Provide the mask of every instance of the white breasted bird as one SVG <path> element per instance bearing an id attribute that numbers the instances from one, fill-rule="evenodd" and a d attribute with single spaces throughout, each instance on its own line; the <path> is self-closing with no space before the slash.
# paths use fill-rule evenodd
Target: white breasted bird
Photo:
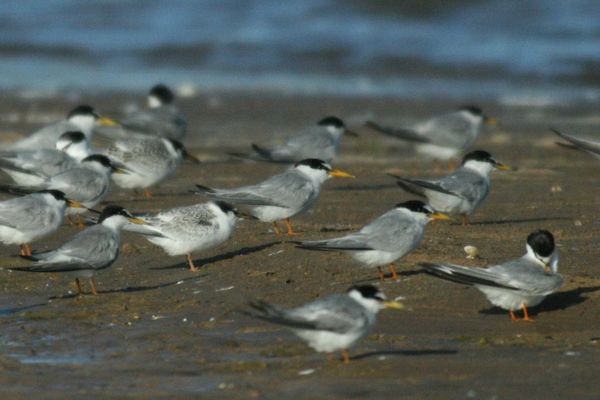
<path id="1" fill-rule="evenodd" d="M 485 268 L 477 268 L 441 263 L 423 263 L 419 265 L 429 274 L 458 283 L 473 286 L 480 290 L 493 305 L 509 311 L 510 316 L 513 321 L 519 320 L 514 313 L 521 308 L 523 312 L 523 321 L 533 321 L 528 312 L 528 308 L 538 305 L 548 296 L 560 288 L 564 282 L 562 276 L 558 274 L 558 255 L 553 236 L 548 230 L 539 230 L 530 234 L 527 239 L 525 255 L 519 258 Z"/>
<path id="2" fill-rule="evenodd" d="M 107 268 L 115 261 L 119 253 L 120 243 L 120 230 L 128 222 L 143 224 L 147 222 L 133 216 L 129 211 L 120 206 L 112 205 L 106 207 L 99 216 L 98 223 L 80 232 L 67 242 L 55 250 L 30 255 L 23 257 L 34 262 L 29 266 L 10 268 L 14 270 L 29 272 L 71 272 L 75 274 L 75 280 L 79 294 L 83 294 L 80 278 L 86 278 L 90 280 L 92 294 L 98 294 L 97 288 L 94 277 L 97 271 Z"/>
<path id="3" fill-rule="evenodd" d="M 495 160 L 488 152 L 479 150 L 468 153 L 464 156 L 461 166 L 455 171 L 441 178 L 428 180 L 422 179 L 412 179 L 391 175 L 398 179 L 397 183 L 403 189 L 411 193 L 427 198 L 429 205 L 435 210 L 452 216 L 461 215 L 463 225 L 468 225 L 468 217 L 486 198 L 490 189 L 490 174 L 494 169 L 505 170 L 510 170 L 511 168 Z"/>
<path id="4" fill-rule="evenodd" d="M 20 197 L 0 202 L 0 241 L 6 245 L 15 244 L 20 245 L 20 256 L 31 256 L 31 243 L 44 237 L 57 230 L 62 224 L 67 207 L 83 207 L 79 203 L 66 198 L 63 192 L 56 190 L 44 190 Z"/>
<path id="5" fill-rule="evenodd" d="M 204 186 L 197 185 L 198 193 L 213 199 L 221 200 L 237 205 L 250 205 L 250 214 L 264 222 L 272 222 L 277 235 L 282 235 L 277 222 L 283 220 L 287 228 L 287 235 L 296 235 L 290 223 L 290 218 L 308 210 L 318 198 L 322 184 L 331 177 L 354 178 L 349 173 L 332 168 L 328 163 L 317 159 L 304 159 L 282 173 L 274 176 L 258 184 L 230 189 L 215 189 Z"/>
<path id="6" fill-rule="evenodd" d="M 146 235 L 147 240 L 160 247 L 170 256 L 186 255 L 190 270 L 194 272 L 198 270 L 190 254 L 209 249 L 217 246 L 229 239 L 235 228 L 239 215 L 238 211 L 230 204 L 220 201 L 209 201 L 209 202 L 188 206 L 171 208 L 152 215 L 144 215 L 140 217 L 151 224 L 147 225 L 127 224 L 124 229 Z"/>
<path id="7" fill-rule="evenodd" d="M 420 243 L 424 235 L 424 230 L 427 223 L 434 219 L 449 219 L 445 214 L 436 213 L 426 204 L 417 200 L 412 200 L 403 203 L 397 204 L 396 207 L 377 218 L 356 232 L 340 237 L 322 240 L 299 242 L 298 247 L 309 250 L 336 251 L 347 253 L 357 261 L 366 267 L 378 267 L 380 279 L 384 278 L 381 266 L 388 265 L 393 279 L 397 278 L 394 262 L 414 250 Z"/>
<path id="8" fill-rule="evenodd" d="M 470 147 L 478 137 L 483 125 L 497 125 L 498 121 L 494 118 L 486 116 L 478 106 L 465 106 L 457 110 L 432 117 L 409 128 L 398 128 L 384 127 L 372 121 L 368 122 L 368 126 L 384 134 L 410 142 L 415 143 L 417 152 L 441 160 L 447 160 L 455 157 Z"/>
<path id="9" fill-rule="evenodd" d="M 341 351 L 344 363 L 349 363 L 350 359 L 348 349 L 369 333 L 375 325 L 378 312 L 384 308 L 399 309 L 403 308 L 402 304 L 395 301 L 386 301 L 385 295 L 378 289 L 370 285 L 352 287 L 344 294 L 336 294 L 325 297 L 295 308 L 287 309 L 261 301 L 256 301 L 249 303 L 253 310 L 242 313 L 247 315 L 290 328 L 298 336 L 317 352 L 331 353 Z"/>

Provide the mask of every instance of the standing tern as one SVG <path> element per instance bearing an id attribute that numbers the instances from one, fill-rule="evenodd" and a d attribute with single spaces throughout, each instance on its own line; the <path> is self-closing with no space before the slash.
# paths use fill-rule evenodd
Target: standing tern
<path id="1" fill-rule="evenodd" d="M 565 134 L 557 130 L 553 129 L 551 130 L 560 137 L 566 140 L 571 143 L 567 144 L 557 142 L 558 145 L 569 148 L 586 152 L 590 154 L 599 159 L 600 159 L 600 140 L 596 141 L 588 139 L 584 139 L 580 138 L 570 135 Z"/>
<path id="2" fill-rule="evenodd" d="M 401 309 L 405 306 L 395 301 L 386 301 L 385 295 L 378 289 L 370 285 L 352 287 L 344 294 L 335 294 L 306 304 L 295 308 L 287 309 L 262 301 L 256 301 L 249 303 L 253 310 L 243 313 L 247 315 L 273 323 L 289 327 L 298 336 L 317 352 L 331 353 L 341 350 L 344 364 L 348 364 L 350 360 L 348 349 L 369 333 L 375 325 L 378 312 L 384 308 Z"/>
<path id="3" fill-rule="evenodd" d="M 465 106 L 455 111 L 436 116 L 419 123 L 410 128 L 394 128 L 384 127 L 372 121 L 366 122 L 368 126 L 384 134 L 415 143 L 417 152 L 441 160 L 447 160 L 453 158 L 470 147 L 478 137 L 481 131 L 482 125 L 497 125 L 498 121 L 494 118 L 486 116 L 478 106 Z"/>
<path id="4" fill-rule="evenodd" d="M 419 264 L 430 274 L 454 282 L 474 286 L 482 292 L 492 304 L 508 311 L 512 321 L 520 320 L 515 316 L 515 310 L 522 309 L 523 313 L 522 321 L 533 321 L 526 308 L 538 305 L 549 295 L 561 287 L 564 282 L 562 276 L 558 274 L 558 252 L 555 246 L 553 234 L 546 230 L 538 230 L 528 236 L 526 244 L 526 254 L 519 258 L 486 268 L 475 268 L 450 264 L 426 263 Z"/>
<path id="5" fill-rule="evenodd" d="M 6 245 L 15 244 L 20 245 L 20 256 L 31 256 L 31 243 L 57 230 L 62 223 L 67 207 L 83 207 L 80 203 L 67 199 L 62 191 L 55 190 L 44 190 L 20 197 L 0 202 L 0 241 Z"/>
<path id="6" fill-rule="evenodd" d="M 394 262 L 414 250 L 420 243 L 424 235 L 424 230 L 427 223 L 434 219 L 449 219 L 445 214 L 435 213 L 429 206 L 418 200 L 412 200 L 396 205 L 396 207 L 377 218 L 356 232 L 341 237 L 315 241 L 306 241 L 298 243 L 298 247 L 309 250 L 338 251 L 347 253 L 356 260 L 367 267 L 377 267 L 380 278 L 384 278 L 381 266 L 388 264 L 393 279 L 397 278 Z"/>
<path id="7" fill-rule="evenodd" d="M 97 295 L 98 293 L 94 276 L 97 271 L 107 268 L 115 261 L 119 253 L 120 243 L 120 230 L 128 222 L 140 224 L 146 224 L 143 220 L 135 217 L 123 207 L 112 205 L 105 208 L 100 215 L 98 223 L 80 232 L 69 241 L 54 250 L 22 257 L 35 262 L 28 266 L 10 268 L 14 270 L 29 272 L 74 272 L 78 293 L 83 294 L 80 278 L 86 278 L 90 280 L 92 294 Z"/>
<path id="8" fill-rule="evenodd" d="M 461 215 L 463 225 L 468 225 L 468 217 L 486 198 L 490 189 L 490 180 L 489 176 L 492 170 L 496 169 L 503 170 L 510 170 L 511 168 L 497 161 L 488 153 L 484 151 L 478 150 L 469 153 L 464 157 L 460 168 L 448 175 L 438 179 L 426 180 L 412 179 L 391 175 L 398 179 L 397 183 L 402 189 L 419 196 L 426 197 L 431 207 L 436 211 L 451 215 Z"/>
<path id="9" fill-rule="evenodd" d="M 128 224 L 123 229 L 145 234 L 148 241 L 161 247 L 169 256 L 186 255 L 190 271 L 194 272 L 198 270 L 191 257 L 191 253 L 216 247 L 228 239 L 232 234 L 239 216 L 238 211 L 230 204 L 220 201 L 210 201 L 210 202 L 165 210 L 153 215 L 142 215 L 141 218 L 150 223 L 147 225 Z"/>
<path id="10" fill-rule="evenodd" d="M 277 222 L 283 220 L 287 228 L 287 235 L 291 236 L 296 235 L 291 225 L 290 218 L 308 210 L 318 198 L 322 184 L 331 177 L 355 178 L 346 172 L 332 168 L 328 163 L 317 159 L 304 159 L 282 173 L 274 176 L 258 184 L 231 189 L 215 189 L 203 186 L 197 184 L 198 192 L 210 198 L 224 201 L 234 204 L 241 204 L 251 206 L 250 214 L 264 222 L 272 222 L 276 235 L 282 235 Z"/>

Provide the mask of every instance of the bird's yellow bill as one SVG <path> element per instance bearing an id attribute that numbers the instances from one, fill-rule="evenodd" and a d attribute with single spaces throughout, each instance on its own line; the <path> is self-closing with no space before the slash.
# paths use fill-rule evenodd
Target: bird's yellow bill
<path id="1" fill-rule="evenodd" d="M 395 301 L 387 301 L 383 303 L 385 308 L 394 309 L 404 309 L 404 305 L 402 303 Z"/>
<path id="2" fill-rule="evenodd" d="M 500 121 L 496 118 L 492 117 L 487 117 L 484 119 L 484 123 L 489 126 L 498 126 L 500 125 Z"/>
<path id="3" fill-rule="evenodd" d="M 329 172 L 329 176 L 335 177 L 346 178 L 355 178 L 355 176 L 348 173 L 344 171 L 338 169 L 334 169 L 330 171 Z"/>
<path id="4" fill-rule="evenodd" d="M 513 170 L 513 168 L 507 165 L 501 163 L 497 163 L 495 166 L 498 170 L 507 171 Z"/>
<path id="5" fill-rule="evenodd" d="M 436 213 L 431 214 L 431 218 L 435 220 L 449 220 L 452 218 L 448 215 L 443 213 L 438 212 L 434 212 Z"/>
<path id="6" fill-rule="evenodd" d="M 144 225 L 148 225 L 148 221 L 147 223 L 145 220 L 138 218 L 128 218 L 128 221 L 135 224 Z"/>
<path id="7" fill-rule="evenodd" d="M 121 167 L 116 167 L 112 172 L 112 173 L 119 174 L 129 174 L 129 172 L 128 170 Z"/>
<path id="8" fill-rule="evenodd" d="M 67 206 L 73 208 L 87 208 L 79 202 L 70 200 L 67 200 Z"/>
<path id="9" fill-rule="evenodd" d="M 118 126 L 119 124 L 114 120 L 110 118 L 106 117 L 100 117 L 97 122 L 99 125 L 106 126 Z"/>
<path id="10" fill-rule="evenodd" d="M 191 154 L 186 152 L 186 154 L 184 156 L 185 159 L 191 162 L 196 163 L 200 163 L 201 161 L 195 156 Z"/>

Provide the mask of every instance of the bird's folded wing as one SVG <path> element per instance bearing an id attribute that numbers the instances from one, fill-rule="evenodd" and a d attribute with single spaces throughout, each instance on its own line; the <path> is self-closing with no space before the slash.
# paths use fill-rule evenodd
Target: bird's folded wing
<path id="1" fill-rule="evenodd" d="M 374 250 L 374 248 L 368 244 L 367 238 L 359 234 L 344 236 L 344 237 L 315 241 L 300 242 L 296 247 L 312 250 L 333 251 L 337 250 L 346 251 L 363 251 Z"/>
<path id="2" fill-rule="evenodd" d="M 446 189 L 441 185 L 435 182 L 405 178 L 393 175 L 390 175 L 398 179 L 397 183 L 400 187 L 408 192 L 421 196 L 426 196 L 427 191 L 432 191 L 458 197 L 463 197 L 459 194 L 454 192 Z"/>
<path id="3" fill-rule="evenodd" d="M 506 281 L 503 276 L 495 274 L 480 268 L 473 268 L 449 264 L 420 263 L 419 266 L 425 269 L 426 273 L 454 282 L 469 285 L 480 285 L 515 290 L 520 290 L 519 288 L 509 285 Z"/>
<path id="4" fill-rule="evenodd" d="M 600 142 L 578 138 L 570 135 L 565 134 L 557 130 L 553 129 L 551 130 L 560 137 L 570 142 L 578 148 L 584 150 L 589 151 L 595 154 L 600 154 Z M 564 147 L 569 147 L 568 145 Z"/>
<path id="5" fill-rule="evenodd" d="M 367 121 L 366 126 L 386 135 L 398 138 L 404 140 L 412 142 L 423 143 L 427 143 L 430 141 L 428 139 L 420 135 L 413 130 L 400 128 L 395 128 L 385 127 L 376 123 L 372 121 Z"/>

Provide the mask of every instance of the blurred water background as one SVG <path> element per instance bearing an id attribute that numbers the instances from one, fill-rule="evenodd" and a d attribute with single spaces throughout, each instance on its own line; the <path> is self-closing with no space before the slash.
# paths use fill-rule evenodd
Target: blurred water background
<path id="1" fill-rule="evenodd" d="M 157 81 L 204 90 L 272 90 L 293 93 L 361 96 L 384 95 L 401 97 L 488 98 L 545 103 L 559 100 L 597 101 L 600 97 L 600 2 L 593 0 L 552 1 L 548 0 L 493 1 L 471 0 L 309 0 L 293 1 L 271 0 L 208 0 L 204 1 L 112 0 L 83 1 L 69 0 L 8 0 L 0 2 L 0 89 L 38 88 L 51 90 L 61 88 L 144 90 Z"/>

